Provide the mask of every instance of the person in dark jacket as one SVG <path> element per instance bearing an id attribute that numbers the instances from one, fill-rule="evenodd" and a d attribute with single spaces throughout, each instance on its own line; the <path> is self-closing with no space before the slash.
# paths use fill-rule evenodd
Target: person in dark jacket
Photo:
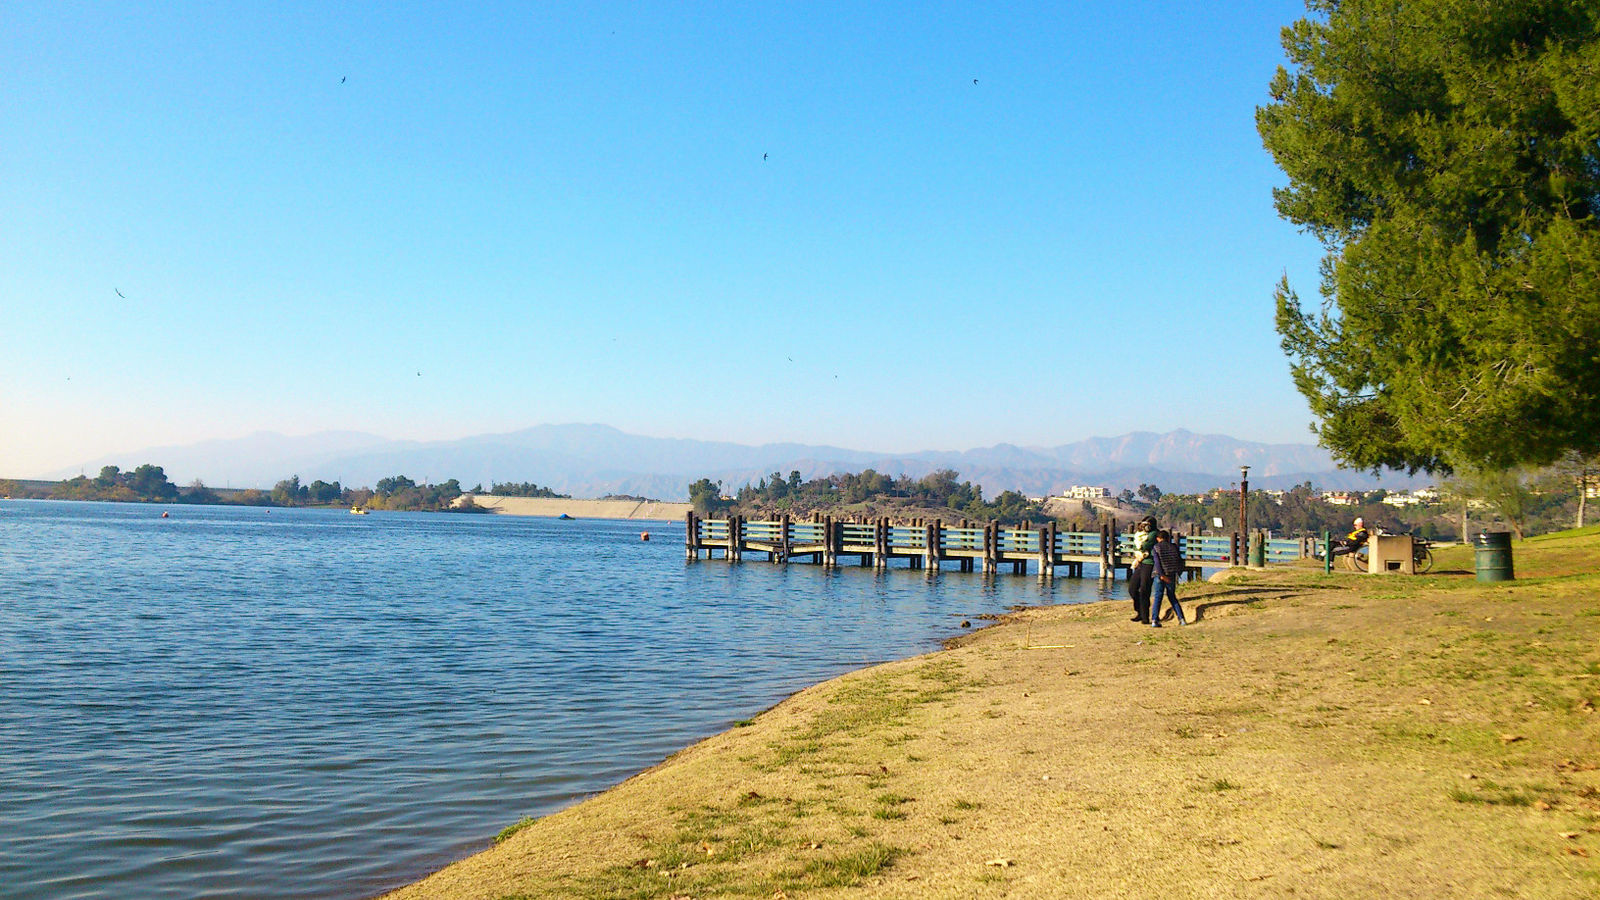
<path id="1" fill-rule="evenodd" d="M 1186 568 L 1186 563 L 1180 549 L 1173 540 L 1169 530 L 1158 531 L 1152 554 L 1153 558 L 1154 592 L 1150 605 L 1150 624 L 1154 627 L 1161 627 L 1161 604 L 1164 596 L 1168 599 L 1180 625 L 1188 624 L 1176 595 L 1176 582 Z"/>

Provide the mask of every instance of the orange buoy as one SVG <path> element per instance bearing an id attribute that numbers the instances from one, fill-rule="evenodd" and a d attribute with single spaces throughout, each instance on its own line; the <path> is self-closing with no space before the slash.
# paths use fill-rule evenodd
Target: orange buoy
<path id="1" fill-rule="evenodd" d="M 649 531 L 645 531 L 640 533 L 640 540 L 648 542 L 651 538 Z"/>
<path id="2" fill-rule="evenodd" d="M 164 511 L 161 515 L 162 518 L 169 518 L 169 513 Z"/>

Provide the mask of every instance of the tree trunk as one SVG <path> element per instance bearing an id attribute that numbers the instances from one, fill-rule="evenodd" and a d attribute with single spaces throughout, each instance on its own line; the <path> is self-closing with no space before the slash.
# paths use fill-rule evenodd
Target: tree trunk
<path id="1" fill-rule="evenodd" d="M 1578 495 L 1577 528 L 1585 528 L 1586 501 L 1590 476 L 1589 470 L 1585 468 L 1580 470 L 1578 481 Z"/>

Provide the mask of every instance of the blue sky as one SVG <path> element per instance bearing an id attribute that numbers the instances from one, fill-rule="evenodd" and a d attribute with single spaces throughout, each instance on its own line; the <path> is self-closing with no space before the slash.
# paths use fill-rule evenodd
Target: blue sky
<path id="1" fill-rule="evenodd" d="M 801 441 L 887 451 L 1065 443 L 1097 435 L 1179 428 L 1282 443 L 1314 440 L 1272 326 L 1272 287 L 1285 272 L 1304 296 L 1314 296 L 1319 245 L 1274 214 L 1269 190 L 1283 180 L 1260 144 L 1252 116 L 1281 57 L 1278 29 L 1305 14 L 1300 2 L 1004 4 L 490 4 L 469 11 L 446 5 L 0 4 L 0 325 L 0 475 L 25 476 L 106 454 L 269 429 L 294 435 L 339 428 L 413 439 L 450 438 L 546 423 L 603 422 L 639 434 L 752 442 Z"/>

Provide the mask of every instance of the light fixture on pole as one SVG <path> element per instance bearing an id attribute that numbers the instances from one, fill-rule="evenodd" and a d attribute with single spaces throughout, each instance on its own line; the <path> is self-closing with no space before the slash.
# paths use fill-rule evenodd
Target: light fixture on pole
<path id="1" fill-rule="evenodd" d="M 1251 466 L 1241 465 L 1241 473 L 1239 499 L 1240 508 L 1239 517 L 1239 527 L 1240 541 L 1239 556 L 1244 556 L 1246 543 L 1249 538 L 1248 510 L 1247 504 L 1248 490 L 1248 471 Z"/>

